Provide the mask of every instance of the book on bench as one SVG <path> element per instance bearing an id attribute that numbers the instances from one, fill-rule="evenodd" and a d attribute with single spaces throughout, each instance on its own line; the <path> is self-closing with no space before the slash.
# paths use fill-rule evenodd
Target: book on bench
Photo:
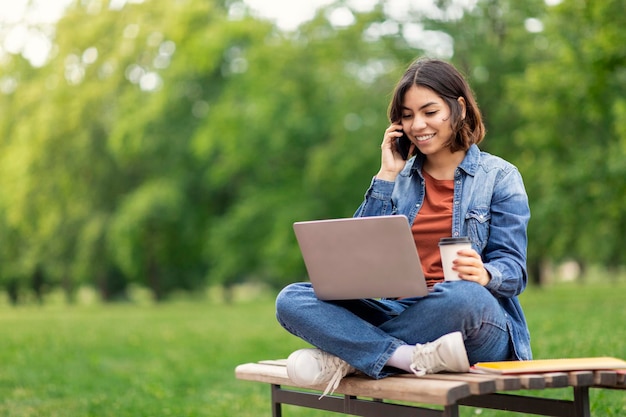
<path id="1" fill-rule="evenodd" d="M 611 357 L 591 357 L 589 358 L 543 359 L 539 360 L 515 361 L 491 362 L 480 362 L 471 367 L 471 372 L 478 373 L 501 374 L 513 374 L 528 373 L 551 372 L 580 371 L 597 370 L 611 370 L 626 369 L 626 361 Z"/>

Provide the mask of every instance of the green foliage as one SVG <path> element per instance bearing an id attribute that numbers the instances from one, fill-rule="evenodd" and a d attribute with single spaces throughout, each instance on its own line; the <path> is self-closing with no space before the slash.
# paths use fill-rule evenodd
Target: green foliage
<path id="1" fill-rule="evenodd" d="M 616 42 L 617 33 L 624 30 L 623 14 L 618 12 L 623 5 L 620 1 L 597 2 L 563 2 L 547 15 L 544 35 L 551 51 L 528 68 L 523 77 L 511 81 L 511 96 L 524 121 L 523 125 L 514 133 L 516 144 L 524 150 L 520 165 L 526 176 L 534 217 L 530 230 L 532 242 L 555 259 L 571 257 L 586 263 L 599 262 L 614 266 L 623 264 L 626 259 L 622 250 L 626 232 L 626 219 L 623 214 L 626 169 L 623 124 L 624 115 L 623 98 L 625 91 L 626 52 L 622 42 Z"/>
<path id="2" fill-rule="evenodd" d="M 586 263 L 624 264 L 623 246 L 626 224 L 623 212 L 626 141 L 625 60 L 620 2 L 566 2 L 550 8 L 541 0 L 523 2 L 482 0 L 462 11 L 451 2 L 437 2 L 438 10 L 413 9 L 399 15 L 381 2 L 366 12 L 351 11 L 354 19 L 348 26 L 333 21 L 333 12 L 348 7 L 342 0 L 328 6 L 291 33 L 252 16 L 239 1 L 199 0 L 127 2 L 120 11 L 103 1 L 75 2 L 54 28 L 40 28 L 51 35 L 54 47 L 47 63 L 34 68 L 22 56 L 5 54 L 0 61 L 0 208 L 0 285 L 18 295 L 30 286 L 37 291 L 62 286 L 71 300 L 78 286 L 88 284 L 100 289 L 103 299 L 123 298 L 130 283 L 148 286 L 159 300 L 180 289 L 193 290 L 211 284 L 233 285 L 246 280 L 261 280 L 277 287 L 306 275 L 290 225 L 296 220 L 352 216 L 378 166 L 380 137 L 387 124 L 386 109 L 394 84 L 409 61 L 422 54 L 444 54 L 467 74 L 485 115 L 489 133 L 483 147 L 520 166 L 531 199 L 530 264 L 572 257 Z"/>

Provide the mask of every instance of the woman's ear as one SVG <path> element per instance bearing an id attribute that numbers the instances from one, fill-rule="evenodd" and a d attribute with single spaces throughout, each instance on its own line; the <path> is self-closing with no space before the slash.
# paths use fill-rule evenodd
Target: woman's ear
<path id="1" fill-rule="evenodd" d="M 464 98 L 465 97 L 459 96 L 461 97 L 458 97 L 457 101 L 459 104 L 461 108 L 461 119 L 464 120 L 466 116 L 466 102 Z"/>

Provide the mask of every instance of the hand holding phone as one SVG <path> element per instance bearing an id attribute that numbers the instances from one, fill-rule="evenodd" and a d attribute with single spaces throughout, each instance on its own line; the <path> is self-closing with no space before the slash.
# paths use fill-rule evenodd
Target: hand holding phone
<path id="1" fill-rule="evenodd" d="M 408 138 L 404 132 L 402 136 L 396 139 L 395 144 L 396 149 L 400 154 L 405 161 L 409 158 L 409 154 L 411 146 L 411 142 Z"/>
<path id="2" fill-rule="evenodd" d="M 411 150 L 415 151 L 415 146 L 405 134 L 400 123 L 392 123 L 386 130 L 381 147 L 382 151 L 381 162 L 381 167 L 379 171 L 376 175 L 376 178 L 392 182 L 396 179 L 397 175 L 405 168 L 407 160 L 411 154 Z"/>

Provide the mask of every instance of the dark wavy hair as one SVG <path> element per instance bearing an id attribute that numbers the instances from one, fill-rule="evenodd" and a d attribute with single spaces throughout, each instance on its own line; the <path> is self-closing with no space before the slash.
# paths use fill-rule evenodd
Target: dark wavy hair
<path id="1" fill-rule="evenodd" d="M 436 59 L 420 58 L 410 65 L 396 86 L 388 110 L 388 115 L 391 122 L 396 123 L 401 120 L 404 97 L 409 88 L 415 85 L 426 87 L 432 90 L 446 102 L 450 109 L 450 121 L 454 135 L 449 144 L 451 152 L 455 152 L 459 150 L 467 150 L 471 145 L 480 143 L 486 134 L 481 114 L 469 84 L 457 69 L 449 63 Z M 462 117 L 462 107 L 458 101 L 458 97 L 463 97 L 466 104 L 466 111 L 465 118 Z"/>

